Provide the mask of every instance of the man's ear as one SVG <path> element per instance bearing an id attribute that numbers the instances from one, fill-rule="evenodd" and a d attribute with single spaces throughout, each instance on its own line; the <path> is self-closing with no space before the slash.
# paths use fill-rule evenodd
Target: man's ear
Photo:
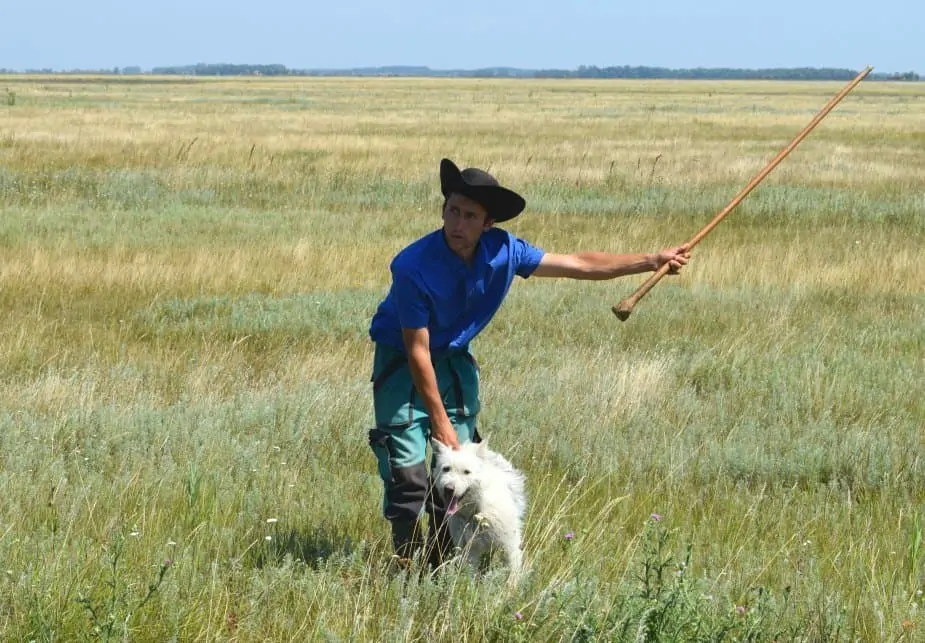
<path id="1" fill-rule="evenodd" d="M 494 220 L 490 218 L 487 217 L 483 225 L 483 231 L 486 231 L 490 229 L 494 224 Z"/>

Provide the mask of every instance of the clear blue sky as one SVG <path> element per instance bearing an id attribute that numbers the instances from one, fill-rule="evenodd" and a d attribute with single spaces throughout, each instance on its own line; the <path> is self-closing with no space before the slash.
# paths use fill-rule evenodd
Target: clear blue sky
<path id="1" fill-rule="evenodd" d="M 810 0 L 557 0 L 468 0 L 456 3 L 439 0 L 263 0 L 166 0 L 135 2 L 131 0 L 0 0 L 0 68 L 110 68 L 136 65 L 142 67 L 198 63 L 278 63 L 294 68 L 339 68 L 392 65 L 424 65 L 436 69 L 500 66 L 573 69 L 581 65 L 643 65 L 673 67 L 838 67 L 858 69 L 870 64 L 879 72 L 916 71 L 925 75 L 925 0 L 834 1 Z"/>

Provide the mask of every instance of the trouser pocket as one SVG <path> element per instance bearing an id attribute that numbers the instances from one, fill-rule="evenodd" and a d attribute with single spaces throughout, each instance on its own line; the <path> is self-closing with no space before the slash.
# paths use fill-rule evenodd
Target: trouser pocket
<path id="1" fill-rule="evenodd" d="M 411 426 L 414 420 L 415 404 L 415 389 L 408 366 L 406 357 L 398 351 L 377 347 L 374 358 L 374 365 L 372 377 L 375 421 L 378 427 L 407 428 Z"/>
<path id="2" fill-rule="evenodd" d="M 472 355 L 466 351 L 457 351 L 438 361 L 435 366 L 445 407 L 449 415 L 459 418 L 473 418 L 480 412 L 480 375 L 477 363 Z"/>

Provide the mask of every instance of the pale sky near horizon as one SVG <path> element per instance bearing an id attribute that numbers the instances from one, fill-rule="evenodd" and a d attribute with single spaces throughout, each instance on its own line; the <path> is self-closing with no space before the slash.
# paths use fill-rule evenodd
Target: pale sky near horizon
<path id="1" fill-rule="evenodd" d="M 463 4 L 422 0 L 343 0 L 327 3 L 291 0 L 165 0 L 137 3 L 113 0 L 0 0 L 0 69 L 98 69 L 129 66 L 150 67 L 204 63 L 282 64 L 292 68 L 341 68 L 394 65 L 420 65 L 438 69 L 470 69 L 493 66 L 574 69 L 581 65 L 641 65 L 680 68 L 711 67 L 761 68 L 778 67 L 832 67 L 860 69 L 870 64 L 883 73 L 915 71 L 925 76 L 925 0 L 842 1 L 780 0 L 765 3 L 742 0 L 655 0 L 626 3 L 615 0 L 571 0 L 554 4 L 533 0 L 469 0 Z"/>

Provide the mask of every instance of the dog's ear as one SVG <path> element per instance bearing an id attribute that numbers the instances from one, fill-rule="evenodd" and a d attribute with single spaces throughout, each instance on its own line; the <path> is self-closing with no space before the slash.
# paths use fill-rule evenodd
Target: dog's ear
<path id="1" fill-rule="evenodd" d="M 447 451 L 448 447 L 439 441 L 431 437 L 430 443 L 435 455 L 439 456 Z"/>
<path id="2" fill-rule="evenodd" d="M 488 451 L 487 440 L 483 439 L 477 443 L 476 448 L 476 452 L 480 457 L 486 455 Z"/>

